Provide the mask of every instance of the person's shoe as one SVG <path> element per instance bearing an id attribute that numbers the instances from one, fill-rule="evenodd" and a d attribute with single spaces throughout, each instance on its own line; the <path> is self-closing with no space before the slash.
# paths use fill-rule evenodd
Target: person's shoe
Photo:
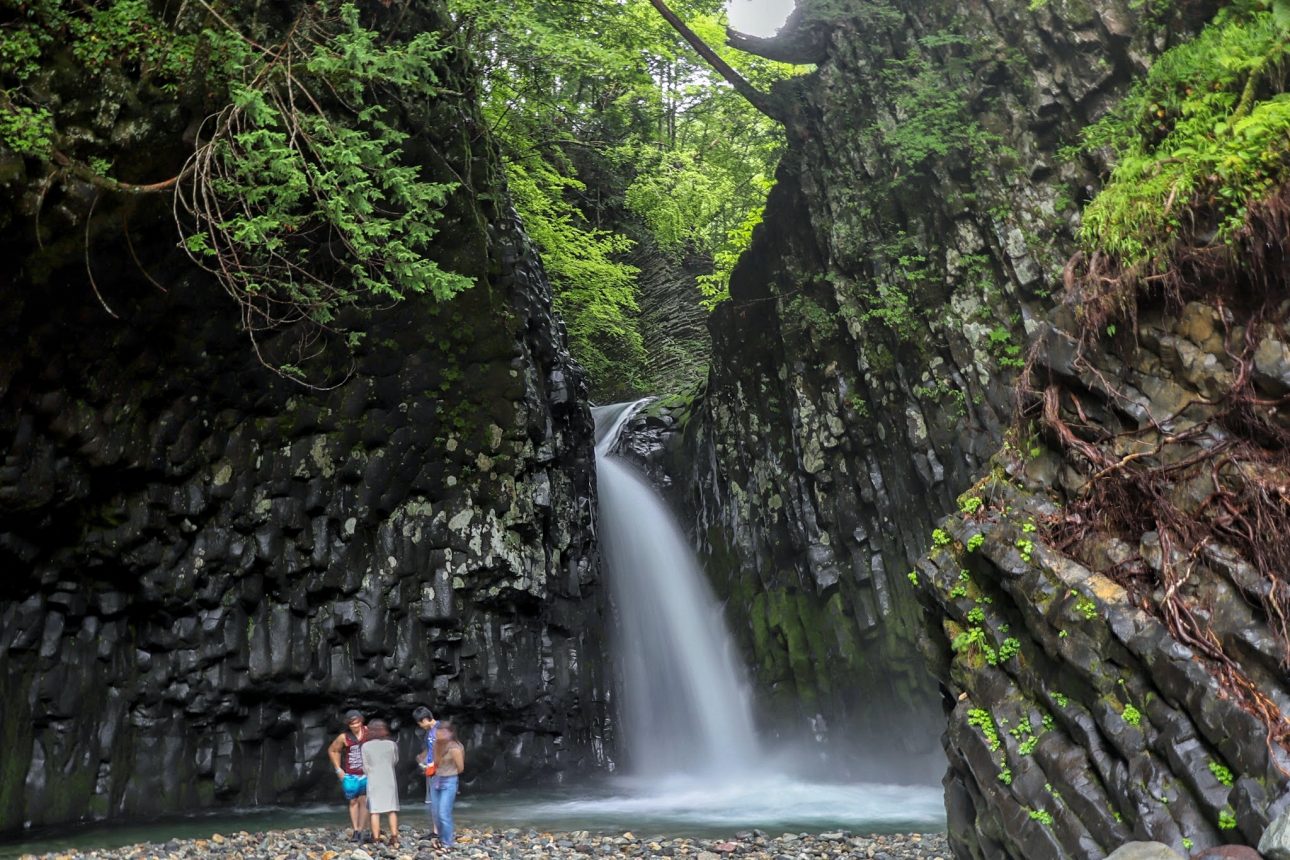
<path id="1" fill-rule="evenodd" d="M 353 830 L 349 841 L 359 843 L 361 842 L 361 832 L 357 830 Z"/>

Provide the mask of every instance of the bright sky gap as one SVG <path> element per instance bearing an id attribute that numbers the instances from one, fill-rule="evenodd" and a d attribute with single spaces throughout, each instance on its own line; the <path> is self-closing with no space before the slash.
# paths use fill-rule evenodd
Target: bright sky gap
<path id="1" fill-rule="evenodd" d="M 782 26 L 795 5 L 795 0 L 729 0 L 727 7 L 731 27 L 737 31 L 757 36 L 772 36 Z"/>

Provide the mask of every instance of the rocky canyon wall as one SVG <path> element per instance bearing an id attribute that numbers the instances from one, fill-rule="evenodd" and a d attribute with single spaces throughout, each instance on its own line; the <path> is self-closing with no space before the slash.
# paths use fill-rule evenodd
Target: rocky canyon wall
<path id="1" fill-rule="evenodd" d="M 1227 842 L 1255 842 L 1283 806 L 1284 677 L 1276 593 L 1236 535 L 1187 547 L 1185 585 L 1175 547 L 1146 519 L 1098 533 L 1085 481 L 1129 454 L 1162 467 L 1238 441 L 1250 445 L 1207 484 L 1190 471 L 1153 479 L 1186 512 L 1241 495 L 1222 479 L 1250 475 L 1278 487 L 1277 418 L 1231 420 L 1229 391 L 1253 401 L 1281 396 L 1282 311 L 1269 312 L 1249 282 L 1197 279 L 1189 306 L 1144 303 L 1136 335 L 1083 332 L 1058 304 L 1080 209 L 1096 193 L 1105 163 L 1063 153 L 1167 47 L 1195 31 L 1216 7 L 1205 3 L 829 3 L 803 2 L 786 37 L 759 49 L 778 58 L 818 63 L 817 71 L 776 93 L 791 142 L 762 226 L 712 321 L 714 359 L 706 387 L 693 402 L 640 419 L 674 435 L 667 450 L 641 452 L 672 463 L 673 491 L 688 514 L 778 727 L 810 725 L 817 739 L 917 752 L 948 723 L 946 793 L 954 849 L 959 857 L 1100 857 L 1126 839 L 1158 839 L 1182 851 Z M 1023 390 L 1015 382 L 1033 348 L 1039 349 Z M 1275 254 L 1252 242 L 1242 254 Z"/>
<path id="2" fill-rule="evenodd" d="M 1055 153 L 1108 105 L 1198 11 L 1181 9 L 1155 20 L 1116 3 L 1051 3 L 1032 11 L 1025 2 L 836 4 L 822 1 L 802 3 L 783 38 L 759 48 L 775 58 L 817 63 L 817 70 L 776 93 L 790 142 L 765 219 L 732 281 L 731 298 L 713 316 L 714 368 L 684 423 L 679 459 L 687 509 L 695 512 L 699 538 L 763 687 L 770 689 L 775 711 L 822 731 L 834 723 L 852 740 L 876 737 L 905 751 L 925 750 L 941 725 L 935 689 L 918 656 L 920 617 L 906 573 L 927 546 L 932 528 L 999 446 L 1012 409 L 1012 378 L 1022 363 L 1028 332 L 1055 285 L 1070 247 L 1076 205 L 1094 186 L 1093 166 L 1057 159 Z M 904 727 L 894 742 L 887 734 L 892 722 Z"/>
<path id="3" fill-rule="evenodd" d="M 112 194 L 9 152 L 0 152 L 0 180 L 15 205 L 0 215 L 0 281 L 6 285 L 0 353 L 0 559 L 9 585 L 0 600 L 0 828 L 339 795 L 324 752 L 347 706 L 395 720 L 407 758 L 416 750 L 409 709 L 418 702 L 462 723 L 475 779 L 514 782 L 539 769 L 548 776 L 605 765 L 610 745 L 601 594 L 591 526 L 594 480 L 585 381 L 568 357 L 544 273 L 507 204 L 499 166 L 476 111 L 468 59 L 449 52 L 434 69 L 447 94 L 400 108 L 395 120 L 413 137 L 407 151 L 426 176 L 454 183 L 435 247 L 441 266 L 475 279 L 475 286 L 445 304 L 420 297 L 349 320 L 368 334 L 352 358 L 335 358 L 326 391 L 304 387 L 265 370 L 240 326 L 239 308 L 179 250 L 169 199 Z M 119 175 L 138 181 L 169 175 L 183 161 L 185 124 L 200 119 L 190 104 L 160 94 L 126 70 L 108 68 L 101 86 L 86 87 L 73 66 L 64 66 L 47 82 L 81 145 L 114 148 Z M 439 3 L 365 9 L 388 34 L 451 30 Z"/>

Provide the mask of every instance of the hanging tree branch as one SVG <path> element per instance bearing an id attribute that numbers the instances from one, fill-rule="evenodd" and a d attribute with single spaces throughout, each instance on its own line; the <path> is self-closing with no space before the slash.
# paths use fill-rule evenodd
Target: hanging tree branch
<path id="1" fill-rule="evenodd" d="M 758 111 L 779 122 L 783 122 L 783 118 L 768 94 L 756 88 L 727 63 L 700 37 L 683 22 L 666 4 L 663 0 L 649 0 L 667 22 L 741 95 Z"/>

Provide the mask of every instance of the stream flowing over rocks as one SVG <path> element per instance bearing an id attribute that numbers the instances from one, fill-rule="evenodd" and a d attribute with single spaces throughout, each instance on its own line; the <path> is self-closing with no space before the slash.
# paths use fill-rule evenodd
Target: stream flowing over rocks
<path id="1" fill-rule="evenodd" d="M 338 713 L 351 706 L 396 721 L 405 761 L 418 749 L 410 709 L 423 702 L 445 717 L 464 717 L 460 731 L 471 752 L 471 778 L 483 783 L 604 768 L 612 751 L 600 585 L 591 525 L 594 490 L 591 423 L 582 373 L 569 359 L 543 271 L 504 198 L 500 169 L 471 98 L 472 75 L 461 58 L 438 60 L 438 79 L 456 93 L 399 114 L 429 172 L 460 184 L 438 229 L 440 263 L 479 282 L 448 305 L 419 298 L 371 315 L 356 356 L 324 354 L 310 370 L 333 388 L 313 390 L 276 376 L 257 362 L 234 305 L 178 251 L 168 202 L 103 196 L 68 175 L 46 189 L 15 156 L 6 156 L 0 182 L 22 205 L 0 219 L 0 282 L 29 284 L 8 294 L 0 313 L 0 451 L 0 561 L 8 580 L 0 605 L 0 727 L 0 831 L 61 822 L 339 796 L 324 748 L 341 729 Z M 175 130 L 189 120 L 176 103 L 136 98 L 128 80 L 92 93 L 58 78 L 87 134 L 126 141 L 142 175 L 167 175 Z M 382 26 L 410 32 L 447 28 L 441 3 L 425 3 Z M 295 335 L 289 331 L 259 343 L 270 354 Z M 422 784 L 419 772 L 403 768 L 409 787 Z M 95 289 L 120 317 L 107 317 Z M 44 245 L 32 234 L 38 211 Z M 86 258 L 97 282 L 86 285 Z"/>

